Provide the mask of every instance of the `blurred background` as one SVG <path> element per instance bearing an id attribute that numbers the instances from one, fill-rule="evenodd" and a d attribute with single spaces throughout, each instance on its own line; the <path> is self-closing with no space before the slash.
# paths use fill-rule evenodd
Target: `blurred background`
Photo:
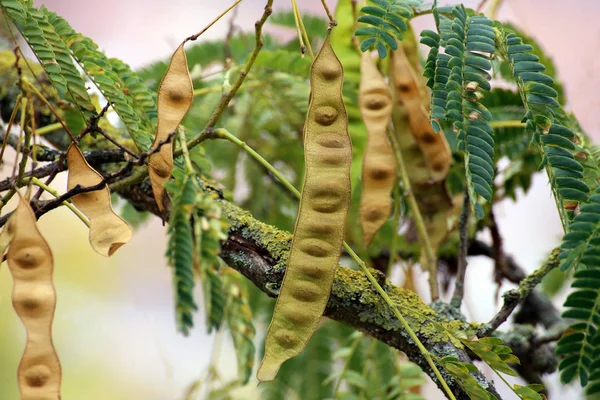
<path id="1" fill-rule="evenodd" d="M 63 368 L 63 400 L 135 399 L 156 400 L 184 399 L 186 391 L 195 381 L 206 377 L 214 335 L 207 335 L 202 318 L 196 318 L 196 326 L 188 338 L 176 333 L 170 270 L 164 259 L 166 240 L 165 228 L 158 219 L 152 219 L 136 232 L 132 241 L 108 260 L 93 252 L 88 244 L 86 227 L 70 212 L 60 209 L 41 218 L 40 226 L 54 253 L 55 277 L 58 299 L 54 325 L 54 340 Z M 38 6 L 43 4 L 68 20 L 75 29 L 92 38 L 110 57 L 118 57 L 135 68 L 170 55 L 182 39 L 198 31 L 228 6 L 225 2 L 198 0 L 155 1 L 151 0 L 56 0 L 36 1 Z M 594 138 L 600 137 L 600 128 L 596 121 L 600 100 L 600 74 L 595 73 L 600 67 L 600 26 L 594 16 L 600 15 L 600 2 L 593 0 L 564 1 L 554 0 L 505 0 L 500 10 L 498 19 L 512 21 L 538 40 L 548 54 L 552 55 L 567 94 L 568 108 L 574 112 L 585 130 Z M 528 271 L 535 270 L 561 238 L 561 228 L 545 175 L 537 175 L 529 193 L 516 204 L 507 200 L 496 208 L 505 248 Z M 18 399 L 16 372 L 25 342 L 24 329 L 13 311 L 10 297 L 12 282 L 7 266 L 3 264 L 0 270 L 0 400 Z M 471 320 L 486 321 L 497 311 L 499 304 L 491 295 L 496 289 L 492 282 L 492 261 L 473 258 L 468 269 L 465 310 Z M 235 24 L 249 31 L 265 6 L 263 0 L 244 0 L 239 7 Z M 219 357 L 219 372 L 225 378 L 235 376 L 235 354 L 227 341 Z M 578 398 L 577 389 L 561 387 L 554 376 L 551 381 L 551 399 Z M 226 17 L 203 35 L 200 40 L 223 37 L 229 25 Z M 320 0 L 302 0 L 299 5 L 304 12 L 323 14 Z M 239 399 L 260 398 L 253 382 L 239 393 Z M 431 17 L 414 19 L 416 30 L 433 27 Z M 428 399 L 443 398 L 434 387 L 423 395 Z M 289 9 L 289 1 L 275 1 L 275 9 Z M 61 190 L 67 185 L 63 176 L 54 186 Z M 505 400 L 514 398 L 498 384 Z M 465 6 L 475 8 L 479 1 L 464 1 Z M 328 5 L 333 8 L 336 1 L 330 0 Z M 257 327 L 259 337 L 265 329 Z"/>

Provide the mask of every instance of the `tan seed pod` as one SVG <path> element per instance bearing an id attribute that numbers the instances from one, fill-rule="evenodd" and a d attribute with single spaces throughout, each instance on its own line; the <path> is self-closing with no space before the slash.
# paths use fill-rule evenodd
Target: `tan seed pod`
<path id="1" fill-rule="evenodd" d="M 429 97 L 421 79 L 415 72 L 415 62 L 418 58 L 416 44 L 406 38 L 407 42 L 399 43 L 399 49 L 393 52 L 389 68 L 390 82 L 394 90 L 394 108 L 392 116 L 395 134 L 403 156 L 414 194 L 419 205 L 419 209 L 423 217 L 432 248 L 436 251 L 456 225 L 456 217 L 460 211 L 462 200 L 462 194 L 452 197 L 448 192 L 445 182 L 451 162 L 451 153 L 445 137 L 442 133 L 435 133 L 429 122 L 428 113 Z"/>
<path id="2" fill-rule="evenodd" d="M 9 228 L 7 223 L 0 233 L 0 263 L 4 256 L 5 252 L 8 247 L 9 244 L 13 237 L 13 232 Z"/>
<path id="3" fill-rule="evenodd" d="M 347 112 L 342 97 L 343 69 L 331 46 L 328 35 L 319 53 L 314 60 L 311 71 L 311 96 L 304 131 L 305 177 L 292 245 L 283 282 L 265 343 L 265 356 L 256 375 L 261 382 L 274 379 L 282 363 L 300 353 L 304 348 L 317 327 L 328 301 L 343 242 L 345 222 L 350 202 L 350 167 L 352 159 L 352 148 L 348 130 Z"/>
<path id="4" fill-rule="evenodd" d="M 377 232 L 389 217 L 392 209 L 392 198 L 391 193 L 397 181 L 397 168 L 393 150 L 387 136 L 387 132 L 393 108 L 393 103 L 391 90 L 375 64 L 374 60 L 369 53 L 363 53 L 361 59 L 361 77 L 359 91 L 359 107 L 368 135 L 363 158 L 362 181 L 362 189 L 360 205 L 360 222 L 363 233 L 363 246 L 368 246 Z"/>
<path id="5" fill-rule="evenodd" d="M 114 211 L 111 204 L 110 191 L 107 185 L 103 189 L 79 194 L 72 198 L 72 203 L 90 219 L 90 227 L 89 240 L 93 249 L 101 255 L 109 257 L 119 248 L 131 239 L 132 231 L 128 224 L 118 215 Z M 97 185 L 103 180 L 102 176 L 89 165 L 81 151 L 75 144 L 71 144 L 67 151 L 68 169 L 68 191 L 78 185 L 85 187 Z"/>
<path id="6" fill-rule="evenodd" d="M 418 79 L 403 49 L 402 43 L 398 45 L 398 49 L 392 53 L 390 65 L 390 78 L 394 86 L 396 101 L 407 111 L 410 131 L 422 153 L 428 168 L 431 182 L 441 182 L 447 177 L 451 160 L 451 154 L 448 144 L 444 135 L 434 131 L 429 121 L 428 111 L 424 106 Z M 396 128 L 396 134 L 400 135 L 405 134 Z"/>
<path id="7" fill-rule="evenodd" d="M 161 141 L 167 140 L 170 134 L 175 131 L 191 107 L 193 100 L 193 87 L 183 42 L 173 54 L 169 67 L 159 86 L 157 101 L 158 113 L 157 133 L 153 144 L 153 148 L 157 147 Z M 149 168 L 149 175 L 155 199 L 160 211 L 164 209 L 163 203 L 164 183 L 170 179 L 173 166 L 173 148 L 171 143 L 163 144 L 159 151 L 151 155 L 148 162 Z"/>
<path id="8" fill-rule="evenodd" d="M 8 265 L 13 278 L 13 287 L 12 300 L 14 309 L 27 330 L 27 341 L 24 353 L 18 368 L 18 381 L 22 400 L 60 400 L 61 368 L 53 343 L 51 331 L 56 302 L 56 295 L 52 279 L 53 269 L 53 258 L 50 248 L 38 229 L 35 215 L 28 202 L 19 195 L 19 205 L 10 219 L 8 227 L 13 237 L 9 245 L 7 256 Z"/>

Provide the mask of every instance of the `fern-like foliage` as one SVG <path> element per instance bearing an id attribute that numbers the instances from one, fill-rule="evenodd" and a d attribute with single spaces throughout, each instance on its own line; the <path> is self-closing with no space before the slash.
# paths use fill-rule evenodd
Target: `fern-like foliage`
<path id="1" fill-rule="evenodd" d="M 120 59 L 110 57 L 109 61 L 113 70 L 121 79 L 124 85 L 123 92 L 129 94 L 133 102 L 133 107 L 136 112 L 142 121 L 147 119 L 152 123 L 145 128 L 152 128 L 156 125 L 157 117 L 156 93 L 150 90 L 130 67 Z"/>
<path id="2" fill-rule="evenodd" d="M 95 108 L 91 101 L 84 81 L 74 64 L 69 50 L 57 33 L 54 27 L 49 21 L 45 12 L 29 6 L 16 0 L 2 0 L 0 4 L 4 10 L 29 44 L 45 71 L 51 83 L 61 97 L 74 103 L 80 110 L 85 120 L 95 114 Z"/>
<path id="3" fill-rule="evenodd" d="M 596 176 L 597 167 L 589 154 L 579 144 L 582 139 L 563 123 L 570 123 L 556 99 L 559 94 L 550 86 L 554 79 L 543 73 L 546 69 L 533 52 L 533 46 L 523 43 L 519 37 L 502 29 L 498 29 L 500 55 L 509 65 L 527 109 L 525 117 L 527 129 L 535 132 L 535 139 L 548 175 L 564 228 L 567 232 L 563 239 L 560 256 L 563 271 L 573 267 L 576 271 L 572 287 L 577 289 L 568 298 L 565 305 L 568 309 L 562 316 L 576 320 L 557 345 L 557 354 L 565 356 L 559 365 L 562 381 L 569 382 L 578 376 L 583 387 L 587 386 L 586 392 L 592 394 L 600 392 L 600 365 L 597 361 L 600 349 L 600 338 L 597 333 L 600 320 L 600 294 L 598 290 L 600 279 L 597 269 L 600 259 L 598 231 L 600 231 L 600 192 L 596 191 L 590 198 L 590 187 L 585 183 L 586 175 Z M 579 214 L 573 218 L 574 212 L 579 207 Z"/>
<path id="4" fill-rule="evenodd" d="M 490 394 L 482 387 L 479 384 L 472 374 L 478 371 L 476 367 L 472 364 L 459 361 L 456 357 L 448 356 L 438 360 L 442 366 L 456 381 L 470 398 L 476 400 L 486 400 L 490 399 Z"/>
<path id="5" fill-rule="evenodd" d="M 557 344 L 556 353 L 564 357 L 560 363 L 561 379 L 564 383 L 568 383 L 578 376 L 582 387 L 586 387 L 586 394 L 591 395 L 600 393 L 600 335 L 598 334 L 600 326 L 600 293 L 598 289 L 600 282 L 600 271 L 596 269 L 588 269 L 575 272 L 572 286 L 577 289 L 567 297 L 565 304 L 568 309 L 563 313 L 563 317 L 577 320 L 567 331 Z"/>
<path id="6" fill-rule="evenodd" d="M 61 41 L 67 45 L 75 59 L 113 107 L 127 128 L 132 138 L 140 150 L 147 151 L 152 145 L 154 128 L 148 116 L 141 113 L 144 108 L 137 107 L 136 100 L 140 99 L 139 93 L 142 88 L 134 84 L 133 72 L 129 72 L 126 77 L 121 77 L 109 59 L 90 38 L 78 33 L 69 25 L 67 21 L 43 7 L 39 9 L 46 17 L 60 37 Z M 131 94 L 127 89 L 128 85 L 123 79 L 128 79 L 129 84 L 135 88 Z M 118 64 L 116 68 L 122 72 L 125 64 Z M 147 97 L 152 95 L 147 93 Z M 147 102 L 142 103 L 147 106 Z M 155 112 L 150 114 L 155 116 Z"/>
<path id="7" fill-rule="evenodd" d="M 419 366 L 411 362 L 399 360 L 397 351 L 384 344 L 355 331 L 347 336 L 349 340 L 346 342 L 342 341 L 341 346 L 333 355 L 334 359 L 343 367 L 334 371 L 323 383 L 335 382 L 337 391 L 334 398 L 352 399 L 395 400 L 423 400 L 422 396 L 415 394 L 413 390 L 426 383 L 425 376 Z M 342 382 L 347 387 L 342 391 Z M 346 333 L 342 329 L 340 333 Z"/>
<path id="8" fill-rule="evenodd" d="M 252 322 L 252 311 L 248 303 L 243 277 L 237 272 L 228 268 L 223 273 L 224 286 L 227 295 L 226 318 L 236 352 L 238 364 L 238 379 L 241 384 L 246 384 L 251 376 L 254 364 L 255 352 L 255 348 L 253 340 L 255 335 L 255 329 Z"/>
<path id="9" fill-rule="evenodd" d="M 398 45 L 396 40 L 402 41 L 404 32 L 408 29 L 407 20 L 413 17 L 414 13 L 413 7 L 421 5 L 422 0 L 368 0 L 375 5 L 368 5 L 361 8 L 361 15 L 358 19 L 358 22 L 369 25 L 356 30 L 355 36 L 366 36 L 359 48 L 364 52 L 371 48 L 376 47 L 380 58 L 385 58 L 388 52 L 387 48 L 388 46 L 393 50 L 397 50 Z"/>
<path id="10" fill-rule="evenodd" d="M 219 272 L 221 264 L 218 255 L 220 251 L 220 241 L 226 239 L 227 227 L 222 220 L 219 205 L 209 196 L 197 190 L 194 201 L 195 208 L 192 215 L 194 230 L 194 267 L 203 284 L 204 306 L 206 314 L 206 324 L 209 332 L 220 328 L 224 317 L 226 305 L 226 297 L 224 285 Z"/>
<path id="11" fill-rule="evenodd" d="M 545 68 L 539 61 L 539 57 L 532 53 L 534 47 L 523 43 L 519 37 L 502 29 L 497 29 L 500 55 L 509 65 L 517 84 L 520 93 L 525 101 L 527 112 L 525 116 L 527 130 L 535 132 L 539 150 L 546 168 L 557 203 L 563 226 L 568 227 L 570 216 L 579 203 L 587 200 L 590 189 L 584 181 L 584 168 L 576 159 L 574 155 L 581 152 L 581 148 L 577 145 L 578 139 L 570 129 L 556 121 L 556 114 L 562 112 L 557 101 L 558 93 L 551 86 L 554 80 L 549 76 L 544 74 Z"/>
<path id="12" fill-rule="evenodd" d="M 480 103 L 484 91 L 489 91 L 491 75 L 487 72 L 491 69 L 490 57 L 495 51 L 495 34 L 490 20 L 483 16 L 468 16 L 464 6 L 457 6 L 452 9 L 453 20 L 440 15 L 440 35 L 432 31 L 424 31 L 421 42 L 431 47 L 424 73 L 429 78 L 428 85 L 432 90 L 432 119 L 434 128 L 439 131 L 440 127 L 437 119 L 447 120 L 458 134 L 459 148 L 464 154 L 467 183 L 472 206 L 478 218 L 483 218 L 485 212 L 479 201 L 480 197 L 489 202 L 492 200 L 494 173 L 494 133 L 489 123 L 493 117 L 488 109 Z M 439 54 L 438 45 L 445 49 L 445 55 Z"/>
<path id="13" fill-rule="evenodd" d="M 570 225 L 570 231 L 564 236 L 559 257 L 562 261 L 561 270 L 575 268 L 574 280 L 571 286 L 576 289 L 568 297 L 564 305 L 567 309 L 563 314 L 563 318 L 570 318 L 576 321 L 559 341 L 557 345 L 557 354 L 565 356 L 559 365 L 562 381 L 568 383 L 578 376 L 582 387 L 587 386 L 586 391 L 588 395 L 596 394 L 600 392 L 600 320 L 600 271 L 598 267 L 600 263 L 600 189 L 596 189 L 593 195 L 589 197 L 589 201 L 580 207 L 580 213 L 575 217 Z"/>
<path id="14" fill-rule="evenodd" d="M 441 37 L 436 32 L 429 30 L 425 30 L 421 32 L 421 43 L 430 47 L 423 74 L 427 79 L 427 85 L 431 90 L 431 111 L 430 120 L 435 132 L 439 132 L 441 128 L 438 120 L 445 120 L 447 98 L 448 94 L 446 87 L 451 70 L 449 66 L 450 56 L 439 51 Z"/>
<path id="15" fill-rule="evenodd" d="M 174 271 L 175 301 L 177 329 L 186 336 L 193 325 L 193 314 L 198 308 L 194 300 L 193 292 L 195 281 L 193 266 L 194 246 L 191 221 L 196 191 L 192 176 L 179 169 L 173 171 L 174 180 L 168 183 L 167 188 L 172 197 L 172 205 L 168 230 L 169 238 L 167 250 L 167 261 Z"/>

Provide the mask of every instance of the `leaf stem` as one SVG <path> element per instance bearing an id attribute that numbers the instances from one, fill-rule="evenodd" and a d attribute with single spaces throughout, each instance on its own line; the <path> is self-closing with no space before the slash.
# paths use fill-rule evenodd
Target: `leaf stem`
<path id="1" fill-rule="evenodd" d="M 222 91 L 222 85 L 217 85 L 213 86 L 196 89 L 193 93 L 195 97 L 211 93 L 217 93 Z M 256 82 L 251 82 L 244 85 L 244 89 L 247 89 L 259 87 L 263 84 L 261 82 L 255 81 Z"/>
<path id="2" fill-rule="evenodd" d="M 362 334 L 358 334 L 352 343 L 350 347 L 350 351 L 346 358 L 335 387 L 333 394 L 333 399 L 337 398 L 337 395 L 339 391 L 346 372 L 350 364 L 351 359 L 359 345 L 363 337 Z"/>
<path id="3" fill-rule="evenodd" d="M 522 122 L 519 120 L 507 120 L 503 121 L 493 121 L 489 123 L 490 125 L 493 129 L 506 128 L 525 128 L 526 124 Z"/>
<path id="4" fill-rule="evenodd" d="M 55 116 L 62 127 L 66 132 L 74 143 L 78 143 L 77 139 L 74 137 L 60 116 L 57 112 L 49 102 L 37 88 L 31 83 L 26 81 L 28 89 L 29 89 L 38 96 L 38 97 L 50 110 Z"/>
<path id="5" fill-rule="evenodd" d="M 179 128 L 179 140 L 181 148 L 185 162 L 188 173 L 194 173 L 194 169 L 190 158 L 190 154 L 187 146 L 185 133 L 183 129 Z"/>
<path id="6" fill-rule="evenodd" d="M 31 183 L 51 194 L 55 197 L 59 197 L 60 193 L 48 186 L 43 182 L 35 177 L 31 177 Z M 89 229 L 90 223 L 88 219 L 69 201 L 64 201 L 62 204 L 64 205 L 72 211 Z"/>
<path id="7" fill-rule="evenodd" d="M 435 301 L 439 298 L 439 292 L 437 280 L 437 257 L 433 249 L 425 223 L 419 208 L 418 203 L 411 187 L 410 180 L 397 139 L 393 132 L 388 129 L 388 136 L 397 162 L 398 170 L 404 190 L 404 196 L 406 199 L 414 220 L 425 257 L 425 268 L 429 273 L 429 283 L 432 300 Z"/>
<path id="8" fill-rule="evenodd" d="M 297 28 L 299 39 L 301 46 L 302 52 L 304 55 L 304 48 L 306 47 L 308 49 L 311 59 L 314 59 L 314 53 L 313 53 L 309 38 L 304 25 L 300 11 L 297 5 L 296 0 L 292 0 L 292 6 Z M 306 46 L 304 46 L 303 39 L 306 44 Z"/>
<path id="9" fill-rule="evenodd" d="M 188 41 L 194 41 L 211 27 L 217 22 L 224 16 L 237 6 L 242 0 L 236 0 L 234 3 L 219 15 L 199 32 L 196 34 L 189 37 L 184 40 L 184 43 Z"/>
<path id="10" fill-rule="evenodd" d="M 365 264 L 352 249 L 348 244 L 344 242 L 344 247 L 350 256 L 354 259 L 378 292 L 403 326 L 424 357 L 442 386 L 447 395 L 450 400 L 456 400 L 456 399 L 433 361 L 432 356 L 419 339 L 408 323 L 400 313 L 396 306 L 368 269 Z"/>
<path id="11" fill-rule="evenodd" d="M 36 134 L 38 135 L 42 135 L 53 132 L 57 130 L 62 128 L 62 124 L 59 122 L 55 122 L 57 123 L 50 124 L 40 128 L 36 129 Z"/>
<path id="12" fill-rule="evenodd" d="M 398 184 L 396 185 L 393 192 L 393 205 L 394 209 L 393 214 L 394 221 L 393 222 L 393 233 L 392 240 L 390 246 L 389 252 L 390 254 L 388 262 L 387 274 L 388 278 L 391 275 L 394 264 L 396 260 L 397 255 L 398 233 L 400 217 L 401 209 L 401 196 Z"/>
<path id="13" fill-rule="evenodd" d="M 9 119 L 7 129 L 6 129 L 4 138 L 0 152 L 0 162 L 2 162 L 6 146 L 8 142 L 8 139 L 10 135 L 10 131 L 12 130 L 12 126 L 16 117 L 17 112 L 18 112 L 21 100 L 22 95 L 23 94 L 19 93 L 16 99 L 15 106 Z"/>

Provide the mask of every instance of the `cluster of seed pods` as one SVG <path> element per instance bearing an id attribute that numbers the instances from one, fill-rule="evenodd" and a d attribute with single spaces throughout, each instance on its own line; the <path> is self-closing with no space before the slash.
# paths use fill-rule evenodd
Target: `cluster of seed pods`
<path id="1" fill-rule="evenodd" d="M 51 332 L 56 302 L 56 294 L 52 279 L 53 271 L 53 258 L 50 248 L 38 229 L 35 215 L 28 202 L 19 196 L 19 204 L 11 217 L 7 227 L 12 237 L 7 254 L 8 265 L 13 278 L 13 292 L 12 297 L 13 307 L 27 330 L 27 341 L 25 350 L 18 368 L 18 381 L 22 400 L 60 400 L 61 368 L 52 340 Z"/>
<path id="2" fill-rule="evenodd" d="M 368 246 L 376 233 L 389 217 L 392 209 L 392 198 L 391 193 L 397 181 L 397 165 L 395 157 L 387 136 L 387 132 L 393 107 L 392 93 L 384 78 L 377 68 L 373 59 L 369 53 L 363 53 L 361 59 L 361 77 L 359 91 L 359 105 L 362 117 L 368 133 L 367 145 L 363 156 L 362 187 L 360 206 L 360 222 L 363 233 L 363 246 Z"/>
<path id="3" fill-rule="evenodd" d="M 172 57 L 167 71 L 160 84 L 157 99 L 157 109 L 158 113 L 157 132 L 152 148 L 158 147 L 161 141 L 165 142 L 169 139 L 169 135 L 175 131 L 189 110 L 193 102 L 193 86 L 184 49 L 184 42 L 177 48 Z M 173 167 L 173 148 L 171 142 L 161 145 L 159 150 L 150 156 L 148 161 L 149 169 L 149 175 L 155 199 L 160 211 L 164 210 L 163 203 L 164 183 L 170 179 Z"/>
<path id="4" fill-rule="evenodd" d="M 264 358 L 256 375 L 261 382 L 274 379 L 282 363 L 300 353 L 316 329 L 328 301 L 343 242 L 345 222 L 350 200 L 350 167 L 352 159 L 352 150 L 348 130 L 347 114 L 342 98 L 343 69 L 331 46 L 328 35 L 319 53 L 314 59 L 311 71 L 311 95 L 304 130 L 305 178 L 293 240 L 286 271 L 266 340 Z"/>

